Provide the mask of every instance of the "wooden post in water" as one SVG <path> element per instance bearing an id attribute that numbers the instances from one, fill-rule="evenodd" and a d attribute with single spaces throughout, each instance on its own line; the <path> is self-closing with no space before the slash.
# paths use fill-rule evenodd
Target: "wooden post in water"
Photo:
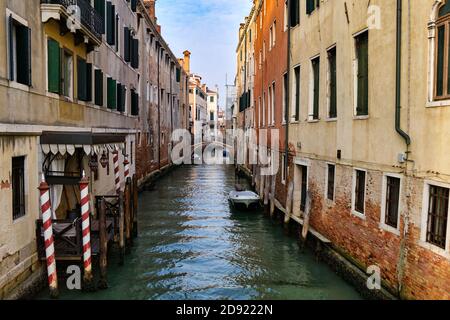
<path id="1" fill-rule="evenodd" d="M 265 178 L 264 199 L 264 204 L 266 207 L 269 203 L 269 199 L 270 185 L 270 177 L 272 176 L 266 175 Z"/>
<path id="2" fill-rule="evenodd" d="M 137 218 L 138 212 L 138 195 L 139 195 L 138 191 L 137 178 L 135 174 L 133 177 L 133 198 L 134 202 L 133 209 L 134 209 L 133 214 L 133 221 L 132 219 L 133 227 L 133 237 L 137 237 L 138 235 L 138 222 Z"/>
<path id="3" fill-rule="evenodd" d="M 293 195 L 294 189 L 294 185 L 293 181 L 290 181 L 288 187 L 288 191 L 286 201 L 286 212 L 284 221 L 287 225 L 289 223 L 291 216 L 292 211 Z"/>
<path id="4" fill-rule="evenodd" d="M 124 264 L 125 244 L 124 233 L 124 196 L 123 192 L 119 192 L 119 251 L 120 253 L 119 264 L 122 265 Z"/>
<path id="5" fill-rule="evenodd" d="M 100 278 L 98 284 L 99 289 L 108 289 L 107 276 L 107 261 L 108 239 L 107 235 L 106 216 L 106 206 L 105 199 L 102 199 L 101 201 L 99 213 L 99 226 L 100 248 L 100 256 L 99 260 L 100 272 Z"/>
<path id="6" fill-rule="evenodd" d="M 276 175 L 272 175 L 274 176 L 271 176 L 271 181 L 270 198 L 270 216 L 273 217 L 275 210 L 275 196 L 276 184 L 276 180 L 277 176 Z"/>
<path id="7" fill-rule="evenodd" d="M 304 248 L 306 244 L 308 232 L 309 232 L 310 219 L 311 215 L 311 201 L 312 203 L 311 194 L 309 190 L 307 193 L 305 209 L 304 218 L 304 222 L 301 235 L 301 240 L 302 248 Z"/>
<path id="8" fill-rule="evenodd" d="M 131 212 L 132 208 L 131 207 L 132 203 L 131 194 L 131 180 L 129 177 L 126 182 L 125 191 L 125 222 L 125 236 L 126 242 L 125 246 L 127 250 L 128 250 L 131 245 Z"/>

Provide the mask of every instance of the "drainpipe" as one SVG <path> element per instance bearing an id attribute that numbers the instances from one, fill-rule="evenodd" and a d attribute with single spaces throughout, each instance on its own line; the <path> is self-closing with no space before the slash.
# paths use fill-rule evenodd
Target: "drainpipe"
<path id="1" fill-rule="evenodd" d="M 290 57 L 291 53 L 291 0 L 287 0 L 288 15 L 287 16 L 287 31 L 288 35 L 287 44 L 287 81 L 286 86 L 287 90 L 285 90 L 286 97 L 285 98 L 286 103 L 285 108 L 286 108 L 285 113 L 285 123 L 286 121 L 285 128 L 285 167 L 286 173 L 288 168 L 289 160 L 289 132 L 290 110 L 290 71 L 291 61 Z M 285 178 L 288 179 L 287 175 Z"/>
<path id="2" fill-rule="evenodd" d="M 402 0 L 397 0 L 397 23 L 396 46 L 396 99 L 395 122 L 395 128 L 397 132 L 405 141 L 408 148 L 411 143 L 411 139 L 409 135 L 401 129 L 401 67 L 401 53 L 402 31 Z"/>

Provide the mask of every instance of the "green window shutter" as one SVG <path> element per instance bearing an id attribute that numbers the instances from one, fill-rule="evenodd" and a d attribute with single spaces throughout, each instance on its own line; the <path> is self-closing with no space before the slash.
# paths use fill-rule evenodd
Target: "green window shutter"
<path id="1" fill-rule="evenodd" d="M 78 58 L 77 61 L 77 84 L 78 96 L 78 100 L 85 101 L 87 100 L 86 83 L 87 73 L 86 62 L 84 59 Z"/>
<path id="2" fill-rule="evenodd" d="M 50 92 L 60 94 L 60 85 L 61 75 L 60 76 L 61 67 L 60 69 L 61 61 L 60 50 L 59 43 L 52 39 L 48 39 L 47 43 L 48 69 L 48 91 Z"/>
<path id="3" fill-rule="evenodd" d="M 86 65 L 86 100 L 88 101 L 92 101 L 92 64 L 88 63 Z"/>
<path id="4" fill-rule="evenodd" d="M 135 90 L 132 90 L 131 93 L 131 115 L 136 116 L 140 115 L 139 114 L 139 97 Z"/>
<path id="5" fill-rule="evenodd" d="M 119 83 L 117 83 L 116 86 L 117 105 L 117 110 L 120 112 L 122 112 L 122 85 Z"/>
<path id="6" fill-rule="evenodd" d="M 139 43 L 138 39 L 131 39 L 131 49 L 132 54 L 131 59 L 131 66 L 136 69 L 139 68 Z"/>
<path id="7" fill-rule="evenodd" d="M 106 4 L 106 12 L 107 18 L 106 16 L 107 26 L 107 42 L 110 46 L 115 44 L 115 24 L 116 18 L 115 11 L 115 7 L 112 3 L 108 1 Z"/>
<path id="8" fill-rule="evenodd" d="M 127 90 L 125 86 L 123 84 L 122 89 L 122 112 L 125 112 L 126 108 L 126 100 Z"/>
<path id="9" fill-rule="evenodd" d="M 320 87 L 320 58 L 316 58 L 313 62 L 314 83 L 313 113 L 313 119 L 315 120 L 319 119 L 319 107 Z"/>
<path id="10" fill-rule="evenodd" d="M 438 38 L 437 36 L 438 41 L 437 56 L 437 63 L 436 94 L 437 96 L 441 96 L 445 93 L 443 92 L 444 86 L 444 68 L 445 46 L 444 48 L 445 42 L 445 26 L 443 25 L 438 28 Z"/>
<path id="11" fill-rule="evenodd" d="M 315 0 L 306 0 L 306 13 L 309 15 L 310 14 L 314 11 L 315 7 Z"/>
<path id="12" fill-rule="evenodd" d="M 124 59 L 126 62 L 130 62 L 130 41 L 131 35 L 130 31 L 128 27 L 124 27 Z"/>
<path id="13" fill-rule="evenodd" d="M 95 104 L 99 106 L 103 106 L 103 73 L 101 70 L 97 69 L 96 71 L 95 69 Z"/>
<path id="14" fill-rule="evenodd" d="M 26 27 L 21 25 L 22 26 L 16 26 L 16 47 L 17 57 L 16 66 L 17 78 L 17 82 L 30 86 L 31 86 L 31 42 L 30 29 Z"/>
<path id="15" fill-rule="evenodd" d="M 98 14 L 101 16 L 103 25 L 102 28 L 102 34 L 106 33 L 105 32 L 105 0 L 95 0 L 94 3 L 94 7 Z"/>
<path id="16" fill-rule="evenodd" d="M 116 81 L 114 80 L 110 77 L 108 77 L 107 84 L 107 105 L 109 109 L 115 109 L 117 108 L 117 104 L 116 97 L 117 99 L 116 92 Z"/>
<path id="17" fill-rule="evenodd" d="M 368 115 L 368 52 L 368 33 L 366 32 L 358 37 L 357 40 L 358 66 L 358 77 L 357 103 L 357 115 Z"/>

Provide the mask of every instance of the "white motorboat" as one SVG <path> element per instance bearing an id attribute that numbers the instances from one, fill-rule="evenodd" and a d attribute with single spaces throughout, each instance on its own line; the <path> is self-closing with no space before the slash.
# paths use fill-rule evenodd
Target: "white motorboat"
<path id="1" fill-rule="evenodd" d="M 249 209 L 252 205 L 256 205 L 257 206 L 259 204 L 260 198 L 257 194 L 251 191 L 231 191 L 229 195 L 229 199 L 230 201 L 234 207 L 243 207 L 247 209 Z"/>

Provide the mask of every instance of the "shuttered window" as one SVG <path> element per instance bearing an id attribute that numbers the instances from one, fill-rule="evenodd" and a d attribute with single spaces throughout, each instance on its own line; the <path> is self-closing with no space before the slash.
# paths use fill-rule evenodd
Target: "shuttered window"
<path id="1" fill-rule="evenodd" d="M 47 63 L 48 91 L 53 93 L 60 94 L 60 78 L 61 80 L 60 72 L 61 68 L 60 67 L 61 63 L 59 42 L 49 38 L 47 41 L 47 58 L 48 62 Z"/>
<path id="2" fill-rule="evenodd" d="M 295 121 L 299 121 L 300 113 L 300 66 L 299 66 L 294 69 L 295 79 L 295 90 L 294 88 L 295 96 L 295 112 L 294 117 Z"/>
<path id="3" fill-rule="evenodd" d="M 92 101 L 92 89 L 91 91 L 92 83 L 92 65 L 88 63 L 82 58 L 78 57 L 77 64 L 77 75 L 78 99 L 82 101 Z"/>
<path id="4" fill-rule="evenodd" d="M 131 0 L 131 10 L 134 12 L 136 12 L 137 8 L 137 0 Z"/>
<path id="5" fill-rule="evenodd" d="M 121 112 L 125 112 L 126 94 L 126 89 L 124 85 L 118 84 L 117 85 L 117 111 Z"/>
<path id="6" fill-rule="evenodd" d="M 107 107 L 110 109 L 116 109 L 117 107 L 117 93 L 116 80 L 115 80 L 110 77 L 108 77 L 107 82 Z"/>
<path id="7" fill-rule="evenodd" d="M 299 24 L 300 20 L 299 0 L 290 0 L 290 26 L 293 27 L 297 26 Z"/>
<path id="8" fill-rule="evenodd" d="M 116 29 L 116 25 L 115 27 L 116 21 L 115 7 L 109 0 L 106 4 L 106 21 L 107 43 L 110 45 L 114 45 L 116 37 L 115 38 Z"/>
<path id="9" fill-rule="evenodd" d="M 368 32 L 365 32 L 356 37 L 356 44 L 357 66 L 357 103 L 356 112 L 357 116 L 365 116 L 369 114 L 368 111 L 368 74 L 369 70 L 368 65 Z"/>
<path id="10" fill-rule="evenodd" d="M 181 72 L 179 68 L 176 68 L 176 82 L 178 82 L 178 84 L 181 80 Z"/>
<path id="11" fill-rule="evenodd" d="M 103 26 L 102 27 L 102 34 L 106 33 L 105 32 L 105 0 L 94 0 L 94 7 L 96 11 L 100 16 L 102 19 Z"/>
<path id="12" fill-rule="evenodd" d="M 131 115 L 136 116 L 140 115 L 139 114 L 139 97 L 135 90 L 131 90 Z"/>
<path id="13" fill-rule="evenodd" d="M 103 82 L 103 73 L 101 70 L 97 69 L 96 71 L 95 69 L 95 104 L 99 106 L 103 106 L 104 102 L 103 101 L 103 89 L 104 91 Z"/>
<path id="14" fill-rule="evenodd" d="M 131 66 L 136 69 L 139 68 L 139 43 L 138 39 L 131 39 Z"/>
<path id="15" fill-rule="evenodd" d="M 320 0 L 306 0 L 306 12 L 308 15 L 312 13 L 316 8 L 319 8 L 320 4 Z"/>
<path id="16" fill-rule="evenodd" d="M 130 62 L 132 60 L 130 60 L 131 40 L 131 33 L 128 27 L 124 27 L 124 59 L 126 62 Z"/>
<path id="17" fill-rule="evenodd" d="M 332 119 L 337 117 L 337 87 L 336 82 L 337 78 L 336 73 L 336 48 L 332 48 L 334 49 L 329 50 L 328 54 L 329 68 L 329 111 L 328 117 Z"/>
<path id="18" fill-rule="evenodd" d="M 318 120 L 319 118 L 319 103 L 320 95 L 319 97 L 320 91 L 320 57 L 316 58 L 316 59 L 312 60 L 313 78 L 313 102 L 312 119 L 314 120 Z"/>
<path id="19" fill-rule="evenodd" d="M 9 34 L 8 38 L 9 46 L 9 79 L 28 86 L 31 86 L 31 30 L 27 27 L 14 20 L 11 15 L 9 18 Z"/>
<path id="20" fill-rule="evenodd" d="M 399 178 L 387 176 L 386 179 L 386 192 L 385 215 L 385 224 L 390 226 L 396 229 L 398 228 L 399 202 L 400 194 L 400 184 L 401 180 Z"/>

